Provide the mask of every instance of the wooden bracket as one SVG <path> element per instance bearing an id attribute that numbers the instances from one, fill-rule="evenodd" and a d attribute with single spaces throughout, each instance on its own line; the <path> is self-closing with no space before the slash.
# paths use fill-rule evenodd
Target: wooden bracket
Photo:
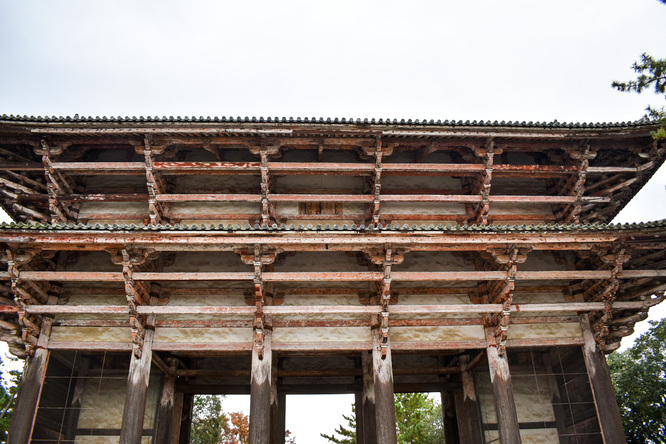
<path id="1" fill-rule="evenodd" d="M 505 279 L 492 283 L 488 283 L 486 289 L 488 302 L 492 304 L 502 304 L 502 311 L 491 315 L 487 318 L 488 326 L 493 328 L 496 343 L 499 355 L 503 355 L 506 350 L 506 343 L 510 318 L 510 311 L 513 300 L 513 295 L 515 288 L 515 280 L 517 272 L 517 265 L 525 262 L 527 258 L 527 254 L 531 251 L 531 247 L 517 247 L 514 245 L 510 245 L 503 249 L 490 249 L 486 250 L 486 255 L 492 257 L 499 268 L 505 270 L 507 274 Z"/>
<path id="2" fill-rule="evenodd" d="M 155 151 L 159 152 L 159 149 L 154 151 L 150 136 L 144 137 L 144 146 L 143 150 L 148 196 L 148 200 L 150 215 L 150 223 L 154 225 L 165 222 L 165 204 L 157 201 L 157 196 L 166 193 L 166 187 L 159 173 L 154 168 L 154 162 L 153 155 Z"/>
<path id="3" fill-rule="evenodd" d="M 69 204 L 60 200 L 59 196 L 63 194 L 73 194 L 73 188 L 61 172 L 54 169 L 53 166 L 52 156 L 61 154 L 63 151 L 63 147 L 54 148 L 50 147 L 46 139 L 42 139 L 40 152 L 42 156 L 46 185 L 49 202 L 49 208 L 51 215 L 51 223 L 65 223 L 76 220 L 78 216 L 78 210 Z"/>
<path id="4" fill-rule="evenodd" d="M 142 305 L 157 305 L 160 299 L 159 293 L 160 285 L 152 286 L 150 289 L 146 288 L 146 283 L 135 281 L 133 275 L 135 268 L 147 264 L 147 262 L 156 259 L 159 254 L 153 250 L 143 249 L 133 249 L 126 247 L 118 251 L 111 251 L 113 263 L 122 265 L 126 299 L 128 304 L 130 327 L 132 331 L 133 353 L 136 358 L 140 360 L 143 350 L 143 342 L 145 335 L 145 331 L 148 327 L 146 317 L 138 314 L 137 306 Z"/>
<path id="5" fill-rule="evenodd" d="M 485 148 L 475 150 L 475 154 L 484 159 L 485 167 L 483 176 L 472 184 L 469 191 L 481 196 L 481 202 L 475 205 L 470 206 L 468 210 L 469 216 L 468 224 L 487 225 L 490 208 L 490 202 L 489 200 L 491 189 L 493 171 L 494 155 L 496 154 L 494 138 L 491 137 L 486 140 Z"/>

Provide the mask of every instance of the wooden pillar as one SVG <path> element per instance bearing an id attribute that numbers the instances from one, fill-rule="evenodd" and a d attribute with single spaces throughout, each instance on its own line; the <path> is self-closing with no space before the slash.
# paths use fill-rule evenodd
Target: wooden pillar
<path id="1" fill-rule="evenodd" d="M 453 392 L 442 390 L 440 393 L 441 398 L 444 432 L 445 440 L 446 444 L 460 444 L 460 439 L 458 430 L 457 421 L 455 410 L 455 404 Z"/>
<path id="2" fill-rule="evenodd" d="M 584 341 L 583 353 L 593 395 L 598 419 L 605 444 L 626 444 L 622 420 L 605 356 L 598 348 L 591 329 L 588 314 L 580 315 Z"/>
<path id="3" fill-rule="evenodd" d="M 24 444 L 30 442 L 34 426 L 37 411 L 49 361 L 50 352 L 47 348 L 52 326 L 52 318 L 43 318 L 40 334 L 34 354 L 29 358 L 22 379 L 8 434 L 8 444 Z"/>
<path id="4" fill-rule="evenodd" d="M 355 394 L 355 398 L 354 409 L 356 424 L 356 440 L 357 444 L 364 444 L 364 429 L 363 406 L 363 392 L 358 390 Z"/>
<path id="5" fill-rule="evenodd" d="M 463 369 L 461 376 L 462 387 L 454 389 L 454 393 L 456 414 L 457 426 L 459 433 L 460 442 L 465 443 L 484 443 L 484 439 L 481 426 L 481 422 L 474 381 L 473 372 L 464 369 L 469 363 L 469 356 L 460 356 L 460 362 Z"/>
<path id="6" fill-rule="evenodd" d="M 271 341 L 272 334 L 270 330 L 264 329 L 263 346 L 263 358 L 260 359 L 258 349 L 257 341 L 254 341 L 252 356 L 251 383 L 250 420 L 249 440 L 249 444 L 265 444 L 270 441 L 271 431 L 271 422 L 272 364 Z"/>
<path id="7" fill-rule="evenodd" d="M 286 421 L 286 412 L 284 402 L 287 400 L 285 394 L 278 392 L 278 379 L 277 375 L 278 369 L 276 354 L 272 354 L 271 377 L 271 404 L 270 408 L 271 412 L 271 444 L 285 444 Z"/>
<path id="8" fill-rule="evenodd" d="M 180 401 L 180 409 L 181 415 L 179 419 L 179 428 L 178 439 L 174 442 L 180 444 L 190 444 L 190 437 L 193 418 L 194 394 L 188 394 L 180 393 L 177 397 L 177 405 Z"/>
<path id="9" fill-rule="evenodd" d="M 512 384 L 506 352 L 502 355 L 499 355 L 492 328 L 486 328 L 486 335 L 488 343 L 487 351 L 487 355 L 496 411 L 497 423 L 499 432 L 500 440 L 503 444 L 520 444 L 521 440 Z"/>
<path id="10" fill-rule="evenodd" d="M 366 351 L 362 351 L 362 382 L 363 388 L 362 397 L 361 416 L 363 421 L 362 436 L 356 438 L 359 444 L 377 444 L 376 429 L 375 398 L 372 352 Z"/>
<path id="11" fill-rule="evenodd" d="M 154 335 L 154 328 L 146 327 L 142 349 L 141 357 L 137 358 L 133 352 L 131 358 L 127 386 L 120 438 L 120 444 L 135 444 L 141 442 L 147 395 L 152 359 L 152 346 Z M 147 322 L 148 326 L 154 326 L 154 315 Z"/>
<path id="12" fill-rule="evenodd" d="M 157 426 L 155 444 L 171 444 L 173 440 L 174 428 L 175 390 L 176 375 L 175 372 L 177 363 L 171 361 L 170 372 L 164 376 L 162 390 L 157 417 Z"/>
<path id="13" fill-rule="evenodd" d="M 377 443 L 386 444 L 397 444 L 396 419 L 394 399 L 392 366 L 390 346 L 390 341 L 384 357 L 382 356 L 381 335 L 378 329 L 372 329 L 373 349 L 373 376 L 375 391 L 376 433 Z"/>

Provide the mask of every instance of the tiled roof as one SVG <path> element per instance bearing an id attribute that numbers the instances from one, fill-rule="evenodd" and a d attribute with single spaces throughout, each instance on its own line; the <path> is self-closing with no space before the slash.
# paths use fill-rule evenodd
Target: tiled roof
<path id="1" fill-rule="evenodd" d="M 85 123 L 294 123 L 317 124 L 348 124 L 371 125 L 407 125 L 430 126 L 477 127 L 519 127 L 542 128 L 615 128 L 633 126 L 653 125 L 659 123 L 646 118 L 629 122 L 605 122 L 601 123 L 583 122 L 560 122 L 556 120 L 550 122 L 486 121 L 455 120 L 411 119 L 326 118 L 306 117 L 247 117 L 217 116 L 167 117 L 135 116 L 131 117 L 83 116 L 43 116 L 10 115 L 2 114 L 0 118 L 0 122 L 60 123 L 64 122 Z"/>
<path id="2" fill-rule="evenodd" d="M 336 224 L 298 225 L 275 224 L 265 227 L 259 225 L 239 224 L 232 225 L 214 224 L 137 225 L 133 224 L 55 224 L 39 223 L 35 224 L 21 223 L 0 223 L 0 230 L 59 231 L 176 231 L 209 231 L 226 232 L 247 231 L 270 232 L 305 231 L 346 231 L 371 232 L 392 231 L 396 232 L 433 231 L 458 232 L 533 232 L 615 231 L 657 229 L 666 228 L 666 219 L 657 221 L 638 223 L 616 224 L 542 224 L 468 225 L 432 224 L 428 225 L 372 224 L 366 225 L 346 224 L 340 225 Z"/>

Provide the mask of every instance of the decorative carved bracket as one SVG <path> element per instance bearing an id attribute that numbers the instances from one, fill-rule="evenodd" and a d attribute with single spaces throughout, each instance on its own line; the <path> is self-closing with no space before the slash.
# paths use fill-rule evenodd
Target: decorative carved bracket
<path id="1" fill-rule="evenodd" d="M 510 318 L 510 308 L 513 301 L 513 295 L 515 288 L 515 279 L 517 272 L 517 265 L 525 262 L 527 258 L 527 254 L 531 251 L 531 247 L 518 247 L 511 245 L 503 249 L 487 249 L 485 256 L 491 258 L 499 267 L 508 273 L 505 279 L 492 284 L 489 283 L 486 289 L 488 302 L 492 304 L 502 304 L 502 311 L 487 317 L 488 326 L 494 328 L 494 335 L 499 354 L 502 355 L 506 352 L 506 343 Z"/>
<path id="2" fill-rule="evenodd" d="M 154 325 L 148 325 L 146 317 L 138 314 L 137 310 L 137 306 L 142 305 L 157 305 L 159 300 L 159 295 L 160 285 L 155 285 L 148 289 L 144 283 L 135 281 L 133 275 L 135 268 L 147 265 L 147 263 L 156 259 L 159 255 L 157 251 L 146 249 L 133 249 L 126 247 L 121 250 L 110 251 L 113 263 L 122 265 L 125 290 L 129 311 L 130 326 L 132 330 L 133 349 L 133 353 L 136 358 L 140 360 L 143 350 L 143 344 L 146 328 L 154 328 Z"/>
<path id="3" fill-rule="evenodd" d="M 243 263 L 253 265 L 254 269 L 254 303 L 255 307 L 254 320 L 254 344 L 257 350 L 259 359 L 263 359 L 264 355 L 264 338 L 266 329 L 273 329 L 270 320 L 265 314 L 263 308 L 271 300 L 272 289 L 270 285 L 263 281 L 263 266 L 273 264 L 280 251 L 274 250 L 263 250 L 261 246 L 256 245 L 252 251 L 245 249 L 236 251 L 240 256 Z"/>
<path id="4" fill-rule="evenodd" d="M 7 249 L 1 260 L 7 263 L 11 289 L 17 309 L 18 328 L 15 332 L 16 338 L 13 342 L 13 346 L 17 355 L 31 355 L 37 345 L 41 329 L 41 318 L 26 313 L 26 307 L 33 304 L 38 305 L 57 302 L 57 298 L 51 295 L 36 283 L 21 280 L 21 269 L 25 267 L 40 253 L 40 249 L 31 249 L 23 250 Z"/>

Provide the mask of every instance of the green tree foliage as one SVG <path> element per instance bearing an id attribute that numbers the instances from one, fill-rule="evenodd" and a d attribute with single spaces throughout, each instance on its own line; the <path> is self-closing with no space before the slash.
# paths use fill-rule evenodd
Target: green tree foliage
<path id="1" fill-rule="evenodd" d="M 626 436 L 629 444 L 659 443 L 666 443 L 666 318 L 658 322 L 651 322 L 652 327 L 649 331 L 639 337 L 631 348 L 623 352 L 617 352 L 610 355 L 608 361 L 615 388 L 618 404 L 622 413 Z"/>
<path id="2" fill-rule="evenodd" d="M 346 425 L 341 425 L 336 428 L 333 435 L 327 435 L 323 433 L 319 435 L 328 440 L 329 442 L 337 444 L 357 444 L 356 435 L 356 413 L 355 404 L 352 404 L 352 411 L 350 415 L 343 415 L 344 420 L 346 421 Z"/>
<path id="3" fill-rule="evenodd" d="M 21 372 L 16 370 L 7 371 L 4 365 L 2 358 L 0 358 L 0 367 L 1 371 L 0 378 L 0 443 L 5 443 L 7 440 L 7 434 L 15 403 L 18 386 L 21 376 Z M 7 356 L 3 359 L 17 361 L 16 358 Z"/>
<path id="4" fill-rule="evenodd" d="M 241 412 L 225 413 L 222 408 L 223 395 L 197 395 L 194 401 L 190 440 L 190 444 L 247 444 L 249 440 L 249 416 Z M 285 434 L 285 444 L 296 444 L 295 437 L 291 436 L 291 432 L 287 430 Z"/>
<path id="5" fill-rule="evenodd" d="M 405 394 L 396 394 L 395 399 L 397 438 L 399 444 L 440 444 L 444 442 L 444 435 L 441 405 L 437 403 L 424 393 L 407 393 Z M 347 425 L 341 425 L 335 429 L 335 435 L 320 434 L 322 437 L 335 444 L 356 444 L 356 418 L 354 405 L 352 405 L 352 412 L 349 416 L 343 415 Z"/>
<path id="6" fill-rule="evenodd" d="M 653 89 L 655 94 L 663 94 L 666 100 L 666 59 L 656 59 L 644 52 L 641 56 L 640 61 L 634 62 L 632 68 L 638 75 L 636 79 L 624 82 L 616 81 L 612 81 L 612 86 L 620 91 L 641 93 L 646 90 Z M 654 139 L 662 139 L 666 138 L 666 110 L 663 106 L 660 109 L 649 106 L 646 109 L 652 119 L 660 119 L 662 123 L 662 127 L 652 133 Z M 660 2 L 666 4 L 666 0 L 657 0 Z"/>
<path id="7" fill-rule="evenodd" d="M 226 417 L 223 415 L 221 403 L 222 396 L 208 395 L 195 396 L 194 401 L 190 441 L 191 444 L 217 444 L 221 441 L 223 430 L 227 425 Z"/>

